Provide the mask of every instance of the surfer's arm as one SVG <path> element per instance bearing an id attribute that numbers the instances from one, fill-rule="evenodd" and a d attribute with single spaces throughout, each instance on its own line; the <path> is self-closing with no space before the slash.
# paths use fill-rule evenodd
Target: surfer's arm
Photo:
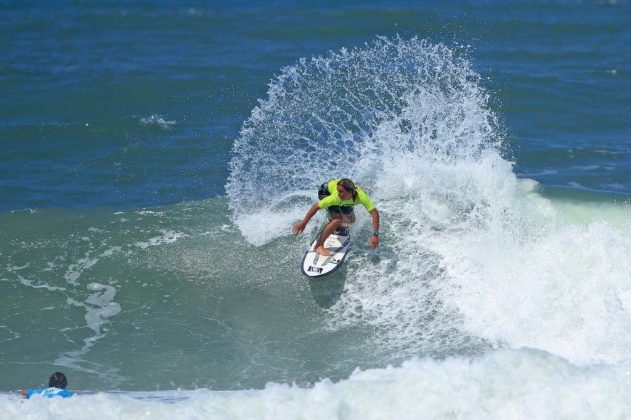
<path id="1" fill-rule="evenodd" d="M 371 215 L 373 232 L 371 236 L 369 241 L 372 248 L 376 248 L 379 244 L 379 240 L 380 216 L 378 211 L 375 207 L 368 213 Z"/>
<path id="2" fill-rule="evenodd" d="M 307 212 L 303 219 L 292 226 L 292 232 L 295 236 L 303 231 L 310 220 L 317 212 L 320 208 L 319 203 L 315 203 Z"/>

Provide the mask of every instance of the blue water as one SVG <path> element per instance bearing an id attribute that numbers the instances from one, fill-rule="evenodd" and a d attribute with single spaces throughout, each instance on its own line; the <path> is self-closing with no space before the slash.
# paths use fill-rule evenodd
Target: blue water
<path id="1" fill-rule="evenodd" d="M 0 383 L 0 402 L 11 416 L 59 414 L 74 418 L 91 409 L 104 418 L 112 405 L 131 417 L 153 410 L 167 416 L 358 418 L 402 417 L 422 412 L 431 417 L 573 417 L 628 413 L 631 313 L 631 248 L 628 198 L 631 188 L 631 4 L 626 1 L 537 2 L 527 1 L 252 2 L 82 1 L 25 2 L 0 0 Z M 369 220 L 359 209 L 353 251 L 344 271 L 323 282 L 306 281 L 297 267 L 303 251 L 323 220 L 315 219 L 300 238 L 288 235 L 290 224 L 304 215 L 318 184 L 336 176 L 350 176 L 370 193 L 382 215 L 382 243 L 376 252 L 368 249 Z M 22 404 L 14 390 L 41 385 L 54 370 L 63 370 L 80 399 L 70 405 Z"/>
<path id="2" fill-rule="evenodd" d="M 426 38 L 433 41 L 472 46 L 471 58 L 492 92 L 496 108 L 504 120 L 517 173 L 551 185 L 620 193 L 628 192 L 630 87 L 629 34 L 630 11 L 627 4 L 593 2 L 562 4 L 518 2 L 423 2 L 378 2 L 347 5 L 276 2 L 263 6 L 249 2 L 173 4 L 169 2 L 64 2 L 40 3 L 2 2 L 0 77 L 3 94 L 0 112 L 1 179 L 4 191 L 1 210 L 52 207 L 138 207 L 200 199 L 223 194 L 232 141 L 274 75 L 300 58 L 326 54 L 330 50 L 360 46 L 379 35 Z M 153 116 L 174 124 L 142 123 Z"/>

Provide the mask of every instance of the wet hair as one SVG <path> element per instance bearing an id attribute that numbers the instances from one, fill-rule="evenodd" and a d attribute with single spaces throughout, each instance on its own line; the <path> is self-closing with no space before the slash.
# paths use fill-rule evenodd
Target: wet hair
<path id="1" fill-rule="evenodd" d="M 351 192 L 352 192 L 352 196 L 354 200 L 355 199 L 357 194 L 356 187 L 354 183 L 351 179 L 347 178 L 343 178 L 339 180 L 337 184 L 338 186 L 342 186 L 346 191 Z"/>
<path id="2" fill-rule="evenodd" d="M 50 387 L 62 388 L 66 388 L 67 384 L 67 380 L 65 375 L 60 372 L 56 372 L 51 375 L 48 385 Z"/>

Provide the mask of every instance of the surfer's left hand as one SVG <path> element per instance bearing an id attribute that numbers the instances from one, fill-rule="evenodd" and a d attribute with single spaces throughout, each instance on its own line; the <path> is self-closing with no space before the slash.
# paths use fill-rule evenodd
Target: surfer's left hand
<path id="1" fill-rule="evenodd" d="M 369 242 L 370 246 L 374 249 L 377 248 L 377 247 L 379 243 L 379 237 L 374 235 L 371 235 Z"/>

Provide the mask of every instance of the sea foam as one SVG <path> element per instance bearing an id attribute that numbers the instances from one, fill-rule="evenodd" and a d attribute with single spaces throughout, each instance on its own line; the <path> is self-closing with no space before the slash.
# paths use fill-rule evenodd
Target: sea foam
<path id="1" fill-rule="evenodd" d="M 34 398 L 25 402 L 16 396 L 2 395 L 3 418 L 37 417 L 113 419 L 118 418 L 206 418 L 227 419 L 266 418 L 309 419 L 456 418 L 478 419 L 497 418 L 624 418 L 631 410 L 631 403 L 628 398 L 631 388 L 631 365 L 626 364 L 622 370 L 605 365 L 576 366 L 563 359 L 545 352 L 528 349 L 496 351 L 479 358 L 411 359 L 401 366 L 354 372 L 348 379 L 335 383 L 325 378 L 307 389 L 293 385 L 269 383 L 263 390 L 227 391 L 212 391 L 208 390 L 182 391 L 83 394 L 67 399 Z"/>

